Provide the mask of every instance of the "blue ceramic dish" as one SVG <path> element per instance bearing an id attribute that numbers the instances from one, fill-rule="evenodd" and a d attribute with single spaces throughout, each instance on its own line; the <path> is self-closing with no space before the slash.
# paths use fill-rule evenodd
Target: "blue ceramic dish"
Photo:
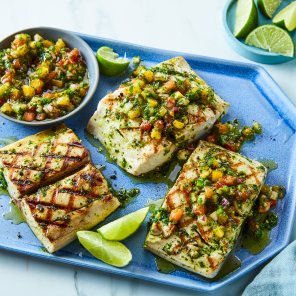
<path id="1" fill-rule="evenodd" d="M 245 145 L 242 153 L 250 158 L 263 158 L 274 159 L 278 164 L 278 169 L 269 173 L 266 184 L 284 184 L 287 189 L 287 195 L 278 205 L 276 210 L 279 215 L 279 224 L 271 233 L 272 243 L 259 255 L 253 256 L 245 249 L 241 249 L 234 254 L 242 261 L 242 267 L 236 271 L 214 282 L 210 282 L 189 272 L 178 270 L 171 274 L 164 274 L 157 272 L 154 256 L 142 247 L 147 231 L 145 221 L 136 233 L 123 242 L 130 249 L 133 255 L 133 259 L 129 265 L 123 268 L 116 268 L 108 265 L 96 259 L 91 255 L 76 241 L 59 251 L 53 255 L 42 251 L 40 243 L 32 233 L 26 224 L 14 225 L 0 217 L 0 247 L 6 249 L 38 257 L 123 275 L 199 291 L 213 292 L 234 281 L 275 255 L 289 243 L 295 213 L 296 155 L 295 143 L 296 117 L 296 108 L 264 69 L 258 66 L 206 57 L 156 49 L 95 37 L 76 34 L 89 44 L 93 51 L 104 45 L 112 48 L 122 56 L 126 53 L 128 59 L 138 55 L 144 60 L 147 67 L 174 57 L 182 55 L 196 72 L 215 89 L 218 94 L 231 104 L 231 109 L 223 121 L 239 118 L 246 124 L 250 125 L 253 120 L 257 120 L 263 125 L 263 134 L 256 137 L 256 145 L 252 142 Z M 127 189 L 135 187 L 140 189 L 140 194 L 124 209 L 118 210 L 107 219 L 106 223 L 139 209 L 144 206 L 149 198 L 156 199 L 165 196 L 166 190 L 165 184 L 137 184 L 123 171 L 116 164 L 106 162 L 106 157 L 88 142 L 84 129 L 89 119 L 96 109 L 99 100 L 111 91 L 116 89 L 121 81 L 129 77 L 129 72 L 133 66 L 132 64 L 126 74 L 118 77 L 111 78 L 101 75 L 99 86 L 92 99 L 84 109 L 65 121 L 67 125 L 75 130 L 85 146 L 90 151 L 94 164 L 103 164 L 107 167 L 102 173 L 108 178 L 117 171 L 117 179 L 111 181 L 116 190 L 123 186 Z M 4 120 L 4 125 L 0 125 L 0 137 L 15 135 L 20 138 L 42 131 L 42 127 L 28 127 Z M 3 211 L 9 211 L 9 198 L 3 196 L 0 200 Z M 22 238 L 16 238 L 19 231 Z"/>
<path id="2" fill-rule="evenodd" d="M 46 27 L 36 27 L 22 30 L 14 33 L 4 39 L 0 43 L 0 49 L 10 48 L 11 44 L 16 34 L 23 33 L 29 34 L 31 36 L 38 34 L 47 39 L 52 39 L 56 41 L 60 38 L 64 40 L 67 46 L 72 49 L 77 48 L 82 56 L 87 65 L 88 70 L 89 74 L 89 89 L 86 95 L 82 101 L 80 105 L 71 112 L 64 116 L 53 120 L 35 121 L 30 122 L 26 121 L 22 121 L 10 116 L 0 112 L 0 116 L 1 116 L 11 121 L 25 125 L 36 126 L 47 125 L 60 122 L 65 120 L 75 114 L 79 111 L 86 106 L 86 105 L 90 100 L 95 92 L 99 81 L 99 68 L 97 60 L 92 50 L 87 43 L 73 33 L 60 29 L 56 28 Z"/>
<path id="3" fill-rule="evenodd" d="M 251 46 L 245 44 L 245 39 L 238 39 L 234 37 L 233 33 L 234 29 L 236 8 L 237 4 L 237 0 L 228 0 L 224 8 L 223 13 L 223 29 L 224 36 L 229 46 L 239 54 L 244 57 L 248 59 L 259 63 L 270 64 L 275 64 L 287 62 L 296 58 L 294 57 L 292 58 L 283 56 L 276 53 L 269 52 L 262 49 Z M 258 26 L 266 24 L 273 24 L 272 21 L 263 16 L 258 9 L 259 18 L 259 22 Z M 281 10 L 292 2 L 291 0 L 283 0 L 278 8 L 275 13 L 274 16 Z M 296 43 L 296 30 L 289 32 Z M 257 0 L 254 1 L 257 2 Z"/>

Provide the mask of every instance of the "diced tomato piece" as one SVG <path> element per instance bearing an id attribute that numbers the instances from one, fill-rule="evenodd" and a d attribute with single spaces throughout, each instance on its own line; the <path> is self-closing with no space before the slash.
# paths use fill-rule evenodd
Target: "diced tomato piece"
<path id="1" fill-rule="evenodd" d="M 52 72 L 48 74 L 47 79 L 47 80 L 51 80 L 51 79 L 55 78 L 56 74 L 56 72 Z"/>
<path id="2" fill-rule="evenodd" d="M 201 205 L 194 204 L 193 207 L 193 213 L 196 215 L 204 215 L 206 212 L 206 208 L 205 206 L 201 206 Z"/>
<path id="3" fill-rule="evenodd" d="M 173 210 L 170 214 L 170 218 L 169 218 L 170 220 L 179 221 L 181 218 L 183 214 L 183 210 L 181 209 L 177 209 Z"/>
<path id="4" fill-rule="evenodd" d="M 13 64 L 14 69 L 17 70 L 21 68 L 21 64 L 19 59 L 14 59 Z"/>
<path id="5" fill-rule="evenodd" d="M 175 107 L 175 99 L 171 97 L 170 97 L 167 99 L 166 106 L 168 109 L 173 109 L 171 108 Z"/>
<path id="6" fill-rule="evenodd" d="M 42 88 L 38 88 L 35 94 L 38 95 L 40 95 L 42 92 Z"/>
<path id="7" fill-rule="evenodd" d="M 205 194 L 206 198 L 211 198 L 214 192 L 213 191 L 210 187 L 205 187 Z"/>
<path id="8" fill-rule="evenodd" d="M 15 47 L 17 48 L 22 45 L 25 44 L 25 40 L 16 39 L 14 42 Z"/>
<path id="9" fill-rule="evenodd" d="M 211 135 L 209 136 L 205 139 L 209 142 L 216 144 L 218 144 L 218 141 L 215 135 Z"/>
<path id="10" fill-rule="evenodd" d="M 223 181 L 225 185 L 230 186 L 234 185 L 236 181 L 236 177 L 232 176 L 224 176 L 222 180 L 222 183 Z"/>
<path id="11" fill-rule="evenodd" d="M 186 87 L 190 87 L 191 85 L 190 81 L 189 80 L 185 80 L 184 83 L 184 84 Z"/>
<path id="12" fill-rule="evenodd" d="M 152 124 L 148 121 L 144 120 L 141 124 L 141 129 L 148 131 L 150 131 L 152 127 Z"/>
<path id="13" fill-rule="evenodd" d="M 29 106 L 28 111 L 31 112 L 36 112 L 36 106 Z"/>
<path id="14" fill-rule="evenodd" d="M 235 143 L 227 142 L 228 143 L 224 144 L 224 148 L 225 148 L 231 151 L 239 151 L 240 145 L 239 143 Z"/>
<path id="15" fill-rule="evenodd" d="M 50 99 L 54 97 L 54 94 L 52 93 L 46 93 L 42 95 L 44 96 L 42 97 L 46 98 L 50 98 Z"/>
<path id="16" fill-rule="evenodd" d="M 270 202 L 266 202 L 268 201 L 260 203 L 258 210 L 259 213 L 261 214 L 267 212 L 270 208 L 271 205 Z"/>
<path id="17" fill-rule="evenodd" d="M 176 84 L 174 80 L 170 80 L 164 84 L 164 89 L 165 87 L 166 91 L 168 91 L 172 90 L 176 88 Z"/>
<path id="18" fill-rule="evenodd" d="M 62 67 L 64 66 L 65 62 L 62 58 L 58 63 L 59 66 Z"/>
<path id="19" fill-rule="evenodd" d="M 79 53 L 78 48 L 77 50 L 76 48 L 72 50 L 69 54 L 69 60 L 71 64 L 72 64 L 76 63 L 79 57 Z"/>
<path id="20" fill-rule="evenodd" d="M 37 68 L 37 69 L 41 67 L 41 64 L 38 64 L 36 68 Z"/>
<path id="21" fill-rule="evenodd" d="M 249 198 L 249 194 L 250 195 L 248 191 L 244 189 L 241 191 L 237 190 L 235 196 L 236 199 L 240 201 L 244 201 Z"/>
<path id="22" fill-rule="evenodd" d="M 277 200 L 270 200 L 270 207 L 272 208 L 276 206 L 277 204 Z"/>
<path id="23" fill-rule="evenodd" d="M 24 120 L 27 121 L 33 121 L 35 119 L 36 113 L 30 112 L 25 112 L 24 115 Z"/>
<path id="24" fill-rule="evenodd" d="M 183 191 L 185 195 L 189 196 L 191 192 L 191 191 L 185 188 Z"/>
<path id="25" fill-rule="evenodd" d="M 46 118 L 46 114 L 44 113 L 39 113 L 38 115 L 37 113 L 36 120 L 41 121 L 45 119 Z"/>
<path id="26" fill-rule="evenodd" d="M 255 220 L 254 219 L 250 219 L 248 223 L 249 228 L 254 232 L 256 229 L 257 231 L 257 225 Z"/>
<path id="27" fill-rule="evenodd" d="M 224 184 L 221 179 L 220 180 L 215 186 L 216 188 L 220 188 L 224 187 Z"/>
<path id="28" fill-rule="evenodd" d="M 164 126 L 164 122 L 161 120 L 157 120 L 154 124 L 154 126 L 158 129 L 162 129 Z"/>

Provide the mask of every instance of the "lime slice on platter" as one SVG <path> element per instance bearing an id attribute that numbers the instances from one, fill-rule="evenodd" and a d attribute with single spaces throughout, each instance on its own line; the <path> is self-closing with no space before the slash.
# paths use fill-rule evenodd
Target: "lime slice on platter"
<path id="1" fill-rule="evenodd" d="M 90 231 L 78 231 L 77 235 L 80 242 L 93 256 L 102 261 L 113 266 L 118 267 L 123 267 L 129 264 L 132 259 L 132 255 L 129 249 L 125 247 L 122 243 L 115 241 L 107 241 L 98 233 Z"/>
<path id="2" fill-rule="evenodd" d="M 139 210 L 135 212 L 131 213 L 116 220 L 105 225 L 98 229 L 98 231 L 106 240 L 115 241 L 120 241 L 125 239 L 131 235 L 138 229 L 145 219 L 149 211 L 149 207 L 145 207 L 145 208 Z"/>
<path id="3" fill-rule="evenodd" d="M 259 11 L 266 17 L 270 19 L 272 18 L 272 16 L 281 3 L 282 0 L 257 0 L 257 3 Z"/>
<path id="4" fill-rule="evenodd" d="M 105 46 L 99 48 L 96 55 L 99 63 L 100 74 L 101 73 L 106 76 L 113 77 L 117 76 L 121 74 L 128 68 L 130 61 L 128 61 L 126 57 L 123 58 L 113 51 L 113 49 Z"/>
<path id="5" fill-rule="evenodd" d="M 254 0 L 238 0 L 237 5 L 235 19 L 235 24 L 234 31 L 233 33 L 236 38 L 245 38 L 251 31 L 257 27 L 258 23 L 258 13 L 257 8 L 254 2 Z"/>
<path id="6" fill-rule="evenodd" d="M 289 5 L 280 11 L 272 20 L 274 24 L 283 28 L 289 31 L 293 31 L 296 27 L 296 0 Z"/>
<path id="7" fill-rule="evenodd" d="M 287 31 L 281 28 L 274 25 L 264 25 L 257 28 L 250 33 L 245 40 L 245 44 L 253 46 L 272 52 L 277 53 L 284 56 L 290 57 L 294 57 L 295 53 L 295 45 L 294 41 L 290 35 Z"/>

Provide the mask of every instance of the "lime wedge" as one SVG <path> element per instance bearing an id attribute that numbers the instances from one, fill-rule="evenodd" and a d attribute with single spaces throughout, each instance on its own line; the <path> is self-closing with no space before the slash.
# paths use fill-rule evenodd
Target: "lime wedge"
<path id="1" fill-rule="evenodd" d="M 283 9 L 276 15 L 272 21 L 273 21 L 273 23 L 289 31 L 293 31 L 296 27 L 296 0 L 289 5 Z"/>
<path id="2" fill-rule="evenodd" d="M 78 231 L 77 235 L 80 242 L 90 253 L 98 259 L 108 264 L 118 267 L 122 267 L 128 265 L 132 259 L 132 255 L 128 248 L 125 247 L 122 243 L 114 241 L 107 241 L 98 233 L 90 231 Z"/>
<path id="3" fill-rule="evenodd" d="M 124 57 L 125 58 L 117 57 L 119 56 L 117 53 L 113 52 L 113 49 L 105 46 L 102 47 L 97 50 L 97 58 L 99 62 L 100 73 L 102 73 L 102 74 L 110 77 L 114 77 L 119 75 L 123 73 L 128 67 L 130 62 Z"/>
<path id="4" fill-rule="evenodd" d="M 257 8 L 254 2 L 254 0 L 238 0 L 236 11 L 235 22 L 234 33 L 233 33 L 236 38 L 245 38 L 251 31 L 257 27 L 258 23 L 258 13 Z"/>
<path id="5" fill-rule="evenodd" d="M 261 48 L 270 52 L 274 52 L 279 54 L 290 57 L 294 57 L 295 51 L 295 44 L 289 33 L 285 30 L 281 28 L 274 25 L 264 25 L 257 28 L 250 33 L 245 40 L 245 44 Z"/>
<path id="6" fill-rule="evenodd" d="M 144 208 L 137 211 L 122 217 L 112 222 L 105 225 L 98 229 L 98 231 L 105 239 L 113 241 L 115 240 L 118 241 L 123 240 L 131 235 L 138 229 L 145 219 L 149 210 L 149 206 Z"/>
<path id="7" fill-rule="evenodd" d="M 259 11 L 266 17 L 270 19 L 272 18 L 272 16 L 276 10 L 279 6 L 281 2 L 281 0 L 257 0 L 257 3 Z"/>

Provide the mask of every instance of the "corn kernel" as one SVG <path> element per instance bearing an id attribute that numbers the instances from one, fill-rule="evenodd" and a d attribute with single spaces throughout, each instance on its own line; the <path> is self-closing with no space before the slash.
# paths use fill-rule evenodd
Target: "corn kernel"
<path id="1" fill-rule="evenodd" d="M 153 81 L 153 79 L 154 73 L 152 71 L 148 70 L 144 72 L 143 73 L 145 78 L 149 83 Z"/>
<path id="2" fill-rule="evenodd" d="M 133 109 L 135 110 L 131 110 L 128 112 L 128 116 L 131 120 L 132 119 L 139 117 L 141 115 L 141 111 L 138 109 Z"/>
<path id="3" fill-rule="evenodd" d="M 222 226 L 217 226 L 219 227 L 215 227 L 213 230 L 214 234 L 219 238 L 222 238 L 224 235 L 224 231 Z"/>
<path id="4" fill-rule="evenodd" d="M 181 129 L 184 127 L 184 123 L 180 122 L 182 121 L 174 120 L 173 124 L 176 128 Z"/>
<path id="5" fill-rule="evenodd" d="M 158 106 L 158 101 L 154 99 L 148 99 L 148 102 L 150 107 L 154 107 Z"/>
<path id="6" fill-rule="evenodd" d="M 212 181 L 214 181 L 214 182 L 218 180 L 223 177 L 223 173 L 217 170 L 216 170 L 212 172 Z"/>
<path id="7" fill-rule="evenodd" d="M 28 98 L 32 98 L 35 94 L 35 90 L 34 87 L 26 85 L 23 85 L 23 93 L 24 95 L 30 97 Z"/>
<path id="8" fill-rule="evenodd" d="M 171 111 L 169 112 L 170 116 L 174 117 L 174 111 Z"/>
<path id="9" fill-rule="evenodd" d="M 161 138 L 161 132 L 159 130 L 155 129 L 153 129 L 151 133 L 151 138 L 158 140 L 162 139 Z"/>

